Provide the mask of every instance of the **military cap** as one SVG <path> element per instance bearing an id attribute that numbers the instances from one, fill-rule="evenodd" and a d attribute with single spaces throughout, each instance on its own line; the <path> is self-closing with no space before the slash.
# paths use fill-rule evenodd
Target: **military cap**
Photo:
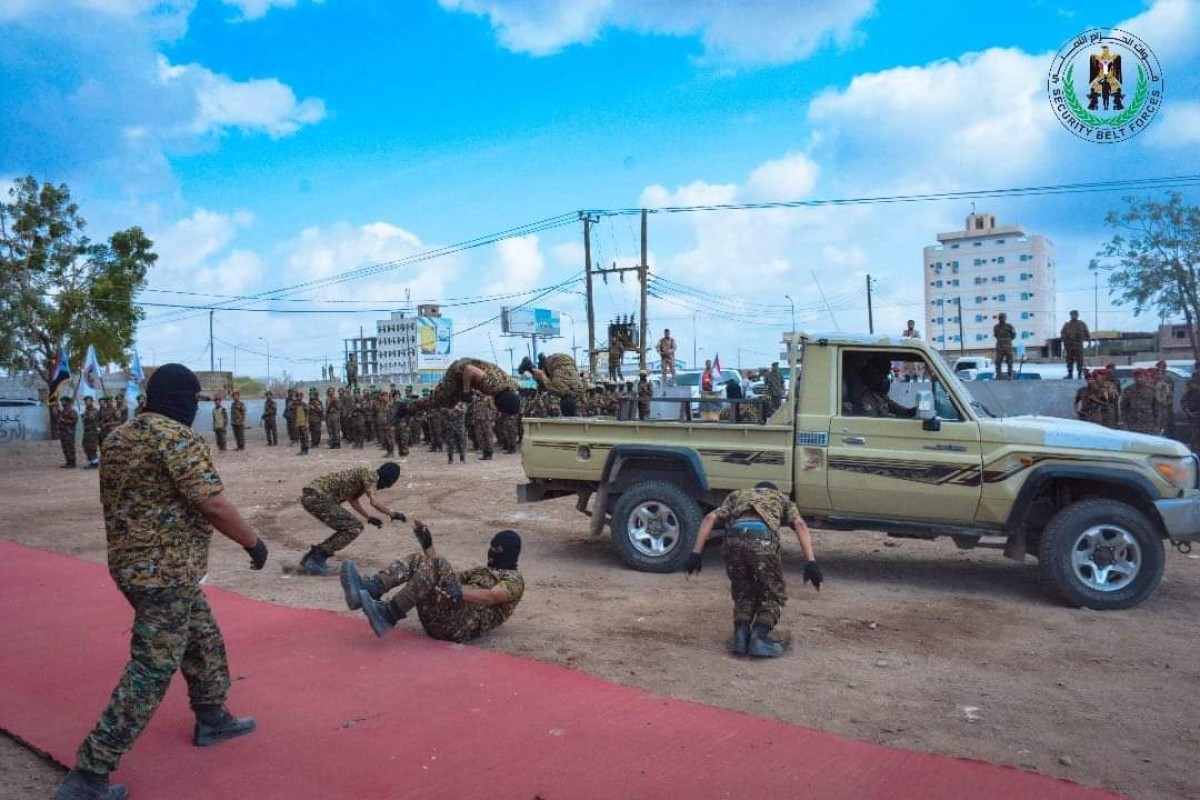
<path id="1" fill-rule="evenodd" d="M 65 402 L 70 402 L 73 398 L 69 395 L 64 395 L 59 398 L 60 402 L 67 403 Z"/>
<path id="2" fill-rule="evenodd" d="M 315 387 L 310 387 L 309 392 L 310 396 L 315 395 L 319 395 L 319 390 Z"/>

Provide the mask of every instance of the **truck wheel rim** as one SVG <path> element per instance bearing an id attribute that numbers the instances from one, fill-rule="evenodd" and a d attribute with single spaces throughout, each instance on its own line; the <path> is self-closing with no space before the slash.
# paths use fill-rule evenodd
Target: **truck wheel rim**
<path id="1" fill-rule="evenodd" d="M 672 509 L 663 503 L 655 501 L 647 501 L 638 505 L 629 518 L 627 530 L 629 540 L 635 549 L 642 554 L 651 557 L 661 557 L 667 554 L 677 545 L 680 534 L 680 526 L 678 518 Z"/>
<path id="2" fill-rule="evenodd" d="M 1091 589 L 1102 592 L 1114 592 L 1125 588 L 1136 579 L 1142 564 L 1142 551 L 1135 537 L 1123 528 L 1111 525 L 1097 525 L 1086 530 L 1076 539 L 1072 554 L 1072 566 L 1075 577 Z"/>

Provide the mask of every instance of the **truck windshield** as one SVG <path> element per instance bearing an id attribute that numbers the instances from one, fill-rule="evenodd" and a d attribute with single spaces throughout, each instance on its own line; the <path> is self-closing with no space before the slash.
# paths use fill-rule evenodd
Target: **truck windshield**
<path id="1" fill-rule="evenodd" d="M 939 361 L 949 381 L 961 396 L 976 413 L 982 416 L 993 418 L 997 416 L 981 402 L 975 398 L 966 386 L 952 370 L 939 352 L 932 350 L 931 354 L 933 358 Z"/>

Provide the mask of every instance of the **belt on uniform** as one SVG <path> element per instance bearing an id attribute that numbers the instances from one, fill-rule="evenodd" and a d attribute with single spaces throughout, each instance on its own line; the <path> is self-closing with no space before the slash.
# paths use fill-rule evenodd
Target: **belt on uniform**
<path id="1" fill-rule="evenodd" d="M 740 520 L 735 522 L 728 528 L 726 536 L 733 538 L 772 540 L 776 535 L 771 531 L 765 523 L 759 520 Z"/>

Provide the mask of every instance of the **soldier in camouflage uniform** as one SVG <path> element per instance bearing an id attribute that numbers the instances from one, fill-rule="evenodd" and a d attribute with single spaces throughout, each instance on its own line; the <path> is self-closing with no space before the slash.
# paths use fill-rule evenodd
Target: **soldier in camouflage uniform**
<path id="1" fill-rule="evenodd" d="M 1159 408 L 1161 396 L 1154 384 L 1153 370 L 1137 369 L 1134 373 L 1135 383 L 1123 392 L 1120 401 L 1120 410 L 1123 426 L 1126 430 L 1154 435 L 1161 435 L 1161 416 Z"/>
<path id="2" fill-rule="evenodd" d="M 466 410 L 461 403 L 449 408 L 440 410 L 443 416 L 443 431 L 448 464 L 453 462 L 456 450 L 461 462 L 465 461 L 465 451 L 468 439 L 466 425 Z"/>
<path id="3" fill-rule="evenodd" d="M 88 396 L 85 400 L 85 407 L 82 417 L 83 426 L 82 447 L 88 462 L 88 469 L 94 469 L 99 468 L 99 449 L 100 435 L 99 414 L 93 403 L 92 397 Z"/>
<path id="4" fill-rule="evenodd" d="M 402 408 L 405 402 L 398 392 L 393 392 L 393 398 L 388 411 L 388 423 L 392 429 L 398 456 L 405 457 L 409 455 L 409 431 L 408 422 L 402 415 Z"/>
<path id="5" fill-rule="evenodd" d="M 296 407 L 298 403 L 295 392 L 290 389 L 287 392 L 284 407 L 283 415 L 286 425 L 286 429 L 288 437 L 290 443 L 295 444 L 299 438 L 296 423 Z"/>
<path id="6" fill-rule="evenodd" d="M 1016 336 L 1015 328 L 1007 320 L 1006 313 L 1000 312 L 998 316 L 998 321 L 992 330 L 996 343 L 994 357 L 996 379 L 1013 379 L 1014 343 Z M 1007 361 L 1007 377 L 1002 374 L 1003 364 Z"/>
<path id="7" fill-rule="evenodd" d="M 470 418 L 475 436 L 475 441 L 481 452 L 480 460 L 491 460 L 493 456 L 493 440 L 492 433 L 496 410 L 492 403 L 492 398 L 487 395 L 479 394 L 474 397 L 470 410 Z"/>
<path id="8" fill-rule="evenodd" d="M 129 420 L 130 414 L 125 395 L 120 393 L 115 400 L 115 409 L 117 417 L 117 425 L 123 424 Z"/>
<path id="9" fill-rule="evenodd" d="M 1074 409 L 1079 419 L 1098 424 L 1105 425 L 1106 409 L 1113 401 L 1111 389 L 1103 377 L 1103 371 L 1093 371 L 1089 372 L 1085 371 L 1086 384 L 1075 392 Z"/>
<path id="10" fill-rule="evenodd" d="M 246 404 L 241 399 L 240 391 L 235 389 L 232 392 L 232 400 L 230 410 L 230 421 L 237 451 L 245 451 Z"/>
<path id="11" fill-rule="evenodd" d="M 1200 451 L 1200 362 L 1197 362 L 1183 392 L 1180 403 L 1182 411 L 1189 421 L 1190 440 L 1188 444 L 1194 453 Z"/>
<path id="12" fill-rule="evenodd" d="M 228 422 L 228 415 L 227 411 L 222 404 L 223 397 L 219 394 L 214 397 L 214 407 L 212 410 L 212 426 L 216 445 L 218 450 L 222 452 L 226 451 L 226 438 Z"/>
<path id="13" fill-rule="evenodd" d="M 197 412 L 200 384 L 192 372 L 180 364 L 167 364 L 155 371 L 148 383 L 148 402 L 145 411 L 113 433 L 100 474 L 100 492 L 107 536 L 109 574 L 134 610 L 130 660 L 99 721 L 77 751 L 75 768 L 68 773 L 55 796 L 60 800 L 98 800 L 127 797 L 123 787 L 109 787 L 107 778 L 153 717 L 177 671 L 183 672 L 196 721 L 192 742 L 197 746 L 209 746 L 255 730 L 254 719 L 233 717 L 225 707 L 230 681 L 224 641 L 199 584 L 208 569 L 208 554 L 213 527 L 248 551 L 253 569 L 261 569 L 267 558 L 267 547 L 243 519 L 225 493 L 208 448 L 190 427 Z"/>
<path id="14" fill-rule="evenodd" d="M 400 475 L 400 466 L 392 462 L 386 462 L 374 471 L 366 465 L 333 472 L 315 480 L 303 489 L 300 503 L 305 510 L 333 530 L 333 534 L 320 544 L 312 546 L 299 563 L 303 571 L 313 575 L 328 575 L 332 570 L 325 564 L 328 557 L 350 545 L 363 531 L 363 524 L 343 507 L 341 503 L 347 503 L 370 524 L 378 528 L 382 527 L 382 521 L 365 510 L 359 500 L 365 495 L 371 507 L 393 520 L 406 521 L 405 515 L 394 510 L 377 497 L 377 492 L 394 486 Z"/>
<path id="15" fill-rule="evenodd" d="M 60 398 L 61 407 L 58 412 L 56 427 L 65 461 L 62 468 L 76 468 L 76 433 L 79 419 L 79 415 L 72 403 L 72 397 L 64 396 Z"/>
<path id="16" fill-rule="evenodd" d="M 1084 344 L 1090 337 L 1090 333 L 1085 322 L 1079 319 L 1079 312 L 1072 309 L 1069 313 L 1071 319 L 1062 326 L 1060 334 L 1063 346 L 1067 369 L 1066 379 L 1070 379 L 1077 373 L 1080 378 L 1084 375 Z"/>
<path id="17" fill-rule="evenodd" d="M 310 429 L 308 421 L 308 407 L 304 400 L 301 392 L 298 389 L 295 393 L 294 410 L 295 417 L 294 423 L 300 447 L 299 455 L 307 455 L 310 447 L 309 434 Z"/>
<path id="18" fill-rule="evenodd" d="M 350 426 L 347 433 L 354 449 L 362 449 L 364 444 L 363 438 L 364 424 L 364 412 L 362 397 L 356 392 L 353 398 L 353 403 L 350 415 Z"/>
<path id="19" fill-rule="evenodd" d="M 782 404 L 785 393 L 784 379 L 779 367 L 779 362 L 772 362 L 771 367 L 764 379 L 764 388 L 767 395 L 767 405 L 764 413 L 768 419 L 777 411 Z"/>
<path id="20" fill-rule="evenodd" d="M 102 397 L 99 412 L 100 437 L 99 441 L 100 451 L 103 455 L 104 447 L 104 443 L 108 435 L 114 431 L 122 422 L 116 409 L 113 403 L 113 398 L 107 395 Z"/>
<path id="21" fill-rule="evenodd" d="M 497 415 L 496 428 L 497 438 L 504 452 L 510 454 L 516 454 L 520 439 L 521 419 L 518 414 L 509 414 L 501 413 Z"/>
<path id="22" fill-rule="evenodd" d="M 533 367 L 532 361 L 527 357 L 521 362 L 518 372 L 532 374 L 540 390 L 547 392 L 558 399 L 562 416 L 569 417 L 576 416 L 578 401 L 585 393 L 586 389 L 574 360 L 569 354 L 557 353 L 547 356 L 541 353 L 537 369 Z"/>
<path id="23" fill-rule="evenodd" d="M 373 391 L 369 390 L 363 397 L 362 406 L 362 438 L 364 442 L 375 440 L 375 435 L 376 397 Z"/>
<path id="24" fill-rule="evenodd" d="M 1167 363 L 1161 359 L 1155 365 L 1153 382 L 1159 395 L 1159 411 L 1160 415 L 1159 426 L 1162 435 L 1171 438 L 1175 438 L 1174 413 L 1174 384 L 1167 376 Z"/>
<path id="25" fill-rule="evenodd" d="M 380 435 L 380 443 L 388 458 L 392 457 L 396 451 L 395 430 L 390 418 L 390 406 L 386 401 L 386 396 L 380 396 L 375 409 L 376 425 Z"/>
<path id="26" fill-rule="evenodd" d="M 472 394 L 478 393 L 494 398 L 498 409 L 507 413 L 517 413 L 521 405 L 516 382 L 497 365 L 480 359 L 463 358 L 455 361 L 447 369 L 442 379 L 434 388 L 430 396 L 410 404 L 408 410 L 414 412 L 434 408 L 448 408 L 462 401 L 470 402 Z"/>
<path id="27" fill-rule="evenodd" d="M 723 551 L 727 574 L 731 582 L 731 594 L 734 604 L 734 633 L 731 643 L 732 654 L 760 657 L 780 657 L 783 648 L 768 636 L 778 621 L 787 598 L 780 554 L 779 529 L 786 526 L 794 529 L 806 560 L 803 582 L 811 581 L 819 592 L 823 577 L 815 560 L 809 531 L 795 503 L 769 482 L 761 482 L 753 489 L 738 490 L 729 494 L 721 506 L 706 515 L 698 530 L 697 539 L 686 566 L 687 575 L 700 574 L 703 548 L 715 525 L 722 524 L 726 529 Z"/>
<path id="28" fill-rule="evenodd" d="M 277 431 L 277 404 L 269 390 L 265 392 L 265 397 L 263 413 L 261 418 L 268 446 L 274 446 L 278 444 Z"/>
<path id="29" fill-rule="evenodd" d="M 500 626 L 513 614 L 524 593 L 524 580 L 518 568 L 521 540 L 516 532 L 509 530 L 499 532 L 490 541 L 487 566 L 456 572 L 446 558 L 438 555 L 429 530 L 420 520 L 414 520 L 413 529 L 423 552 L 396 561 L 372 578 L 362 579 L 351 560 L 342 563 L 341 580 L 348 608 L 362 608 L 376 636 L 383 637 L 414 608 L 427 635 L 436 639 L 461 643 L 473 640 Z M 383 594 L 400 587 L 387 602 L 381 602 Z"/>
<path id="30" fill-rule="evenodd" d="M 319 391 L 314 387 L 310 389 L 310 397 L 308 405 L 308 423 L 311 446 L 315 448 L 320 446 L 322 430 L 325 414 L 325 409 L 319 395 Z"/>
<path id="31" fill-rule="evenodd" d="M 637 401 L 638 419 L 643 421 L 648 419 L 650 414 L 650 403 L 654 395 L 654 389 L 648 378 L 648 372 L 642 369 L 639 374 L 639 381 L 637 385 Z"/>
<path id="32" fill-rule="evenodd" d="M 338 395 L 331 386 L 327 391 L 326 415 L 325 419 L 328 436 L 328 443 L 329 449 L 340 449 L 341 443 L 341 405 Z"/>

